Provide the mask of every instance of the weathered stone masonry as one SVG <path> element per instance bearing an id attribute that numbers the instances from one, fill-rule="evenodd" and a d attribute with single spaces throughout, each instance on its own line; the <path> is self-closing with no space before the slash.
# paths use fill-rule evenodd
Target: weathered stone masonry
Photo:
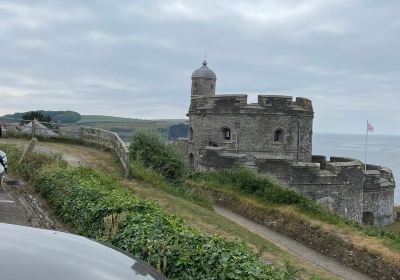
<path id="1" fill-rule="evenodd" d="M 325 205 L 334 212 L 353 220 L 375 225 L 385 225 L 393 222 L 394 189 L 395 185 L 392 173 L 389 169 L 378 166 L 368 165 L 366 171 L 363 162 L 352 159 L 333 157 L 328 161 L 325 156 L 312 156 L 312 130 L 314 113 L 311 100 L 304 98 L 293 98 L 289 96 L 259 95 L 257 103 L 247 104 L 247 95 L 215 95 L 216 83 L 216 75 L 204 62 L 202 67 L 192 73 L 192 83 L 191 102 L 189 110 L 189 138 L 178 140 L 180 147 L 186 150 L 188 167 L 198 170 L 217 168 L 231 168 L 238 162 L 260 173 L 272 175 L 294 190 L 304 194 Z"/>

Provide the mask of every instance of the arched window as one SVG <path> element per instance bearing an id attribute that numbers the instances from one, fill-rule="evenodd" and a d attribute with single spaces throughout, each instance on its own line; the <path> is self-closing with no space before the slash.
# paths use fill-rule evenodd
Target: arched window
<path id="1" fill-rule="evenodd" d="M 189 136 L 189 140 L 193 140 L 193 131 L 192 127 L 189 127 L 189 131 L 188 132 Z"/>
<path id="2" fill-rule="evenodd" d="M 189 164 L 189 168 L 192 169 L 194 169 L 194 156 L 191 152 L 188 157 Z"/>
<path id="3" fill-rule="evenodd" d="M 274 142 L 278 142 L 283 143 L 284 136 L 284 132 L 283 129 L 279 128 L 275 130 L 274 135 Z"/>
<path id="4" fill-rule="evenodd" d="M 214 87 L 213 83 L 212 85 L 211 83 L 211 89 L 215 88 Z"/>
<path id="5" fill-rule="evenodd" d="M 223 127 L 223 135 L 225 140 L 230 140 L 231 138 L 231 130 L 229 128 L 225 127 L 224 129 Z"/>

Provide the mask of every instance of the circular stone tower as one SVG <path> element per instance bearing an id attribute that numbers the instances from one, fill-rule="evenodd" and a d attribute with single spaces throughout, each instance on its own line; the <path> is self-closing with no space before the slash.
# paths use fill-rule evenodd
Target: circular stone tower
<path id="1" fill-rule="evenodd" d="M 204 61 L 202 67 L 201 67 L 193 72 L 191 79 L 192 79 L 192 86 L 191 95 L 194 96 L 214 96 L 215 94 L 216 80 L 216 75 L 212 70 L 207 67 L 207 63 L 208 62 Z"/>

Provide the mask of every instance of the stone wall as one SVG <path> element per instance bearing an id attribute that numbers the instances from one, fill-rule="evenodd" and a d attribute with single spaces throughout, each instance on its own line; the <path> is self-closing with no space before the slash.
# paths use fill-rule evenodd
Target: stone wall
<path id="1" fill-rule="evenodd" d="M 393 223 L 394 192 L 395 182 L 392 173 L 389 169 L 378 166 L 367 165 L 366 178 L 364 182 L 363 211 L 363 222 L 367 224 L 380 225 L 385 225 Z"/>
<path id="2" fill-rule="evenodd" d="M 357 161 L 341 162 L 327 162 L 325 159 L 326 169 L 321 169 L 321 163 L 292 162 L 273 159 L 258 158 L 255 165 L 258 172 L 268 174 L 277 178 L 284 183 L 290 188 L 311 198 L 318 203 L 326 206 L 332 211 L 347 218 L 358 222 L 362 222 L 363 202 L 363 186 L 364 174 L 362 170 L 363 166 L 361 162 Z"/>
<path id="3" fill-rule="evenodd" d="M 271 155 L 284 156 L 293 160 L 306 161 L 311 161 L 313 110 L 309 99 L 299 98 L 293 103 L 292 97 L 278 96 L 266 96 L 260 95 L 258 103 L 254 104 L 247 104 L 247 95 L 219 95 L 221 96 L 193 97 L 189 113 L 189 122 L 192 135 L 189 140 L 193 145 L 193 150 L 189 151 L 194 155 L 196 167 L 199 161 L 200 150 L 207 146 L 223 147 L 225 151 L 233 153 L 246 154 L 248 160 L 253 160 L 254 156 L 261 153 Z M 282 130 L 283 134 L 282 141 L 275 141 L 274 134 L 277 130 Z M 231 135 L 230 139 L 225 139 L 224 130 L 229 128 Z"/>
<path id="4" fill-rule="evenodd" d="M 310 197 L 318 203 L 324 205 L 333 212 L 359 223 L 363 222 L 373 225 L 386 225 L 393 222 L 394 182 L 391 171 L 385 168 L 369 166 L 369 170 L 365 171 L 363 163 L 357 160 L 347 158 L 331 157 L 329 161 L 323 156 L 313 156 L 313 162 L 299 162 L 279 157 L 270 157 L 266 155 L 256 155 L 252 164 L 248 163 L 246 154 L 238 154 L 226 152 L 223 147 L 206 147 L 201 151 L 198 164 L 198 169 L 203 170 L 221 168 L 230 168 L 239 163 L 249 167 L 259 173 L 269 175 L 276 178 L 289 188 Z"/>

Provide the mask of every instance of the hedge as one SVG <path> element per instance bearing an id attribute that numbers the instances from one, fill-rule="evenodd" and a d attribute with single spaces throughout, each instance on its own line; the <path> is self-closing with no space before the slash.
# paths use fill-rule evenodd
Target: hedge
<path id="1" fill-rule="evenodd" d="M 73 232 L 109 243 L 146 261 L 170 279 L 295 279 L 296 275 L 288 274 L 272 265 L 265 265 L 259 259 L 243 242 L 236 240 L 227 240 L 220 236 L 205 233 L 185 224 L 181 219 L 167 213 L 154 203 L 141 199 L 124 189 L 116 179 L 98 173 L 92 169 L 81 167 L 69 167 L 59 159 L 55 158 L 44 160 L 43 156 L 33 155 L 28 162 L 19 167 L 19 172 L 22 177 L 29 179 L 33 186 L 47 199 L 63 222 L 70 226 Z"/>

